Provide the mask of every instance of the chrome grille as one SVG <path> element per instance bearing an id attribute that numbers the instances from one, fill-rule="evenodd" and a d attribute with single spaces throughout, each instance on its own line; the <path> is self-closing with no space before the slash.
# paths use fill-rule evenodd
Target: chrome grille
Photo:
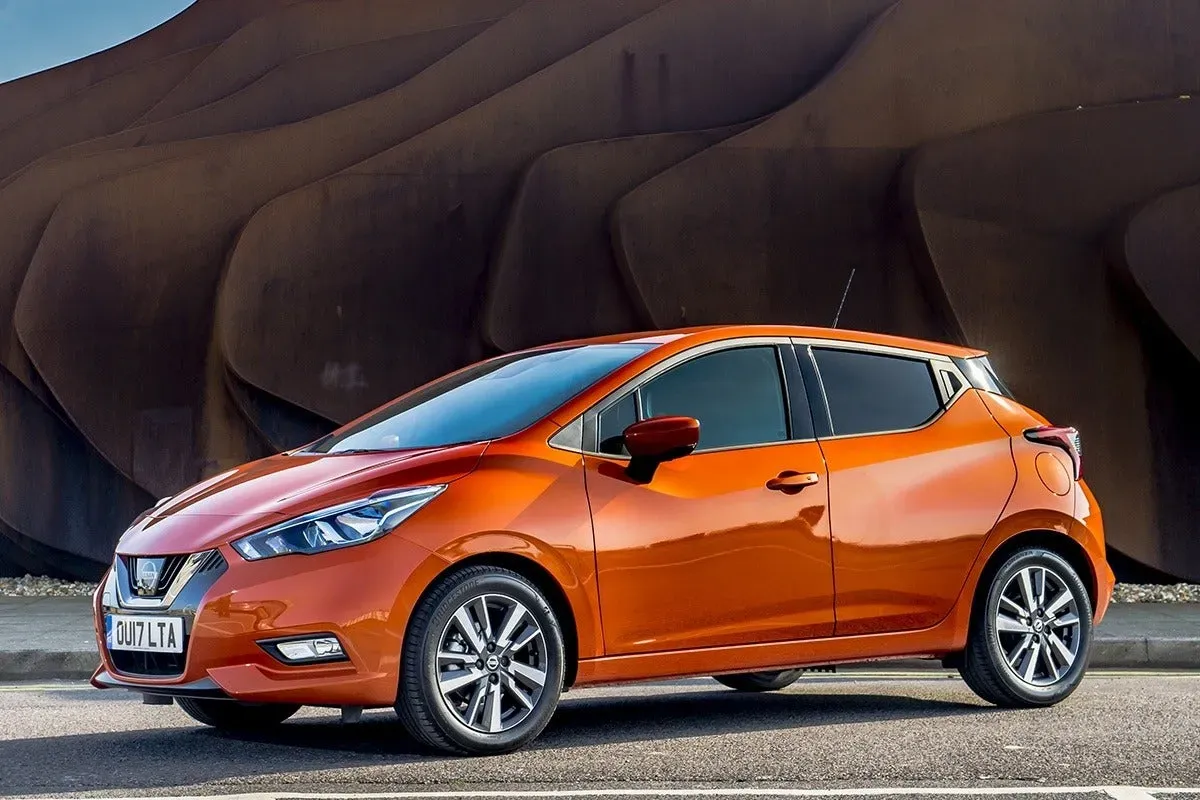
<path id="1" fill-rule="evenodd" d="M 123 578 L 118 584 L 121 606 L 128 608 L 164 608 L 170 606 L 197 573 L 204 572 L 223 571 L 227 564 L 218 551 L 210 550 L 189 555 L 177 556 L 120 556 Z M 148 581 L 148 576 L 154 574 L 157 569 L 157 581 Z"/>
<path id="2" fill-rule="evenodd" d="M 147 598 L 163 598 L 178 576 L 188 558 L 186 554 L 159 557 L 123 556 L 128 577 L 128 584 L 127 588 L 132 596 Z M 153 582 L 150 586 L 142 580 L 144 572 L 154 575 Z"/>
<path id="3" fill-rule="evenodd" d="M 113 572 L 105 585 L 102 613 L 138 614 L 143 613 L 158 614 L 167 613 L 184 619 L 183 653 L 149 653 L 110 649 L 105 642 L 103 647 L 116 674 L 140 677 L 176 677 L 183 674 L 192 636 L 192 627 L 202 605 L 204 596 L 226 571 L 228 564 L 217 550 L 207 550 L 192 555 L 175 557 L 183 564 L 167 575 L 171 582 L 156 588 L 165 593 L 159 597 L 139 596 L 132 592 L 130 574 L 140 556 L 120 556 L 115 560 Z"/>

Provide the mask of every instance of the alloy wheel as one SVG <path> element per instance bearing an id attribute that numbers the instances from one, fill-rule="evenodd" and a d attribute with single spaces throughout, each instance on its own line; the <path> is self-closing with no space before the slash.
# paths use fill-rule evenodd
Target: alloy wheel
<path id="1" fill-rule="evenodd" d="M 1069 672 L 1079 656 L 1081 633 L 1078 601 L 1065 579 L 1051 568 L 1039 565 L 1032 565 L 1019 570 L 1008 581 L 1000 594 L 995 614 L 997 639 L 1007 667 L 1018 679 L 1031 686 L 1048 687 L 1057 683 Z"/>
<path id="2" fill-rule="evenodd" d="M 476 732 L 493 734 L 511 730 L 525 721 L 537 706 L 546 683 L 548 650 L 544 634 L 533 614 L 518 600 L 502 594 L 489 593 L 475 597 L 462 604 L 449 619 L 439 639 L 436 681 L 442 699 L 459 723 Z"/>

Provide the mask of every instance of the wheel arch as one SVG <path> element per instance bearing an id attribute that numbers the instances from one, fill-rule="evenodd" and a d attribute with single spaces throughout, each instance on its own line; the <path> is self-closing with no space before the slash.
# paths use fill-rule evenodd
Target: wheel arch
<path id="1" fill-rule="evenodd" d="M 1064 558 L 1080 576 L 1088 593 L 1093 615 L 1096 611 L 1099 592 L 1098 577 L 1095 567 L 1085 548 L 1075 538 L 1063 532 L 1050 529 L 1035 528 L 1016 533 L 1007 538 L 991 552 L 983 566 L 973 592 L 971 607 L 971 619 L 973 624 L 977 611 L 988 591 L 993 576 L 1013 553 L 1029 547 L 1040 547 Z"/>
<path id="2" fill-rule="evenodd" d="M 563 633 L 566 662 L 564 666 L 564 689 L 574 685 L 578 671 L 579 657 L 579 629 L 574 608 L 563 586 L 547 567 L 536 560 L 517 553 L 502 551 L 491 551 L 472 554 L 450 563 L 430 580 L 419 596 L 417 603 L 421 602 L 445 579 L 467 568 L 478 566 L 490 566 L 515 572 L 530 581 L 546 598 L 559 620 Z M 405 641 L 412 622 L 411 615 L 405 629 Z"/>

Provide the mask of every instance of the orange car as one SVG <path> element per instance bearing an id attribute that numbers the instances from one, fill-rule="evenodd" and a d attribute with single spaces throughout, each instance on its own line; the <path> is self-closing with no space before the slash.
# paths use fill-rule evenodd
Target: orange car
<path id="1" fill-rule="evenodd" d="M 1099 508 L 1081 478 L 1080 439 L 1014 401 L 980 351 L 871 334 L 791 327 L 720 327 L 573 342 L 498 357 L 440 379 L 302 449 L 222 473 L 154 507 L 126 532 L 93 605 L 102 660 L 93 685 L 131 689 L 221 728 L 259 727 L 284 721 L 302 705 L 340 707 L 352 719 L 364 708 L 393 706 L 412 736 L 433 749 L 471 753 L 509 752 L 539 735 L 567 687 L 705 674 L 738 691 L 787 687 L 808 666 L 899 657 L 934 657 L 954 665 L 980 697 L 1003 706 L 1045 706 L 1062 700 L 1078 686 L 1112 589 Z"/>

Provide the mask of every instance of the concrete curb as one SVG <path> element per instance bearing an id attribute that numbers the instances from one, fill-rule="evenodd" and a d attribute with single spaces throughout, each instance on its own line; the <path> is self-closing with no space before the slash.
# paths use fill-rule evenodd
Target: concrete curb
<path id="1" fill-rule="evenodd" d="M 1200 670 L 1200 638 L 1186 638 L 1142 637 L 1138 638 L 1099 638 L 1095 643 L 1090 662 L 1090 669 L 1165 670 Z M 0 682 L 27 682 L 57 680 L 88 680 L 100 662 L 97 652 L 79 651 L 62 652 L 26 650 L 22 651 L 0 651 Z M 937 661 L 905 661 L 893 662 L 871 662 L 860 667 L 872 670 L 941 669 Z M 845 674 L 853 675 L 854 669 L 848 669 Z"/>
<path id="2" fill-rule="evenodd" d="M 79 651 L 58 652 L 52 651 L 25 650 L 23 651 L 0 651 L 0 682 L 42 681 L 51 680 L 88 680 L 99 664 L 99 657 L 97 652 Z"/>
<path id="3" fill-rule="evenodd" d="M 1095 642 L 1090 662 L 1091 668 L 1106 669 L 1171 669 L 1200 670 L 1200 638 L 1143 637 L 1115 639 L 1098 638 Z"/>

